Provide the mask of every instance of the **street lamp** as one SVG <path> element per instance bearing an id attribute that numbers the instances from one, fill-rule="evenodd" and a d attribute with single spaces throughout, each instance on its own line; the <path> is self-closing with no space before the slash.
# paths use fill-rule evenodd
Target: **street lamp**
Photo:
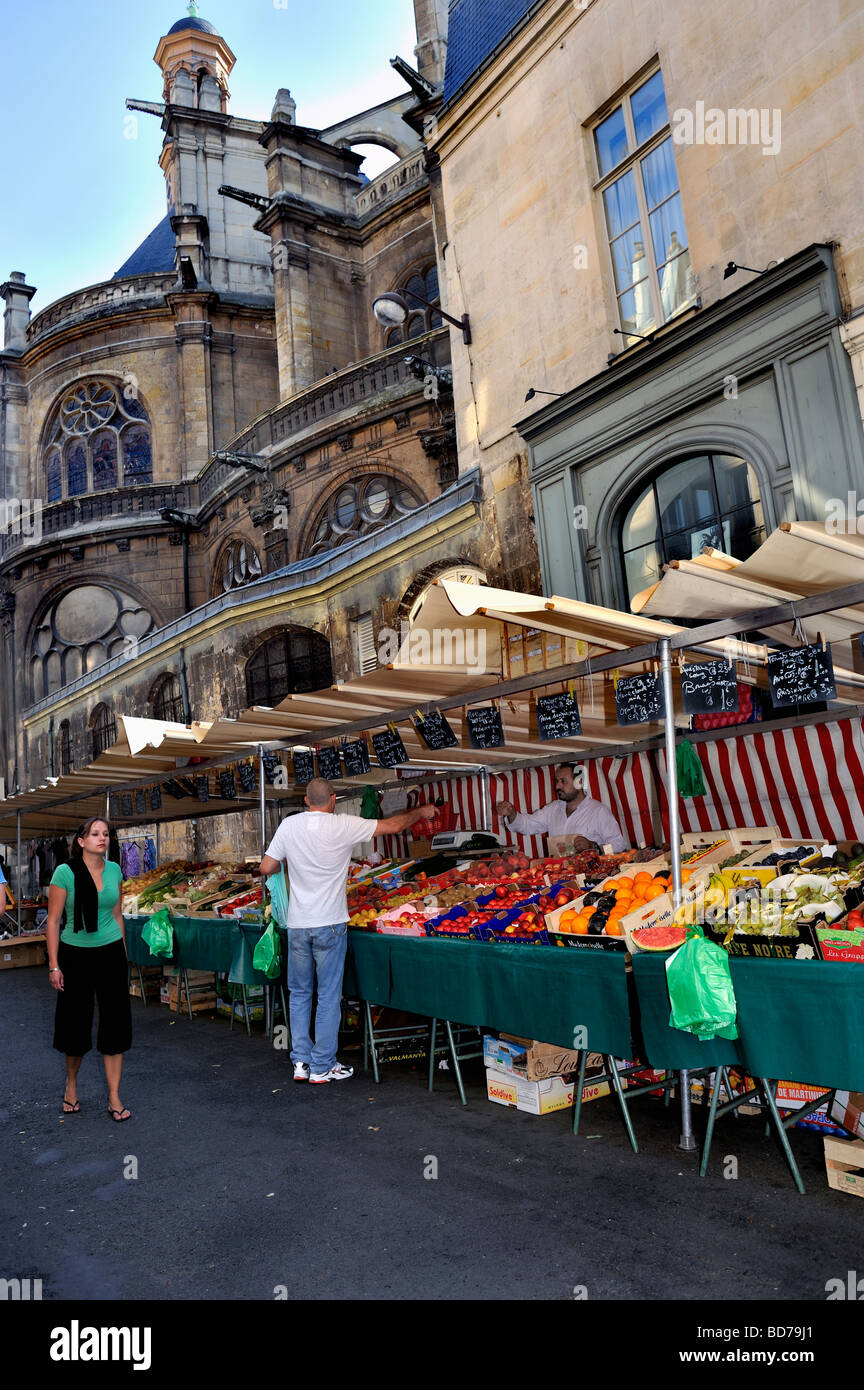
<path id="1" fill-rule="evenodd" d="M 468 345 L 472 342 L 469 317 L 466 313 L 458 319 L 444 312 L 439 305 L 434 305 L 413 291 L 406 289 L 402 292 L 387 292 L 378 296 L 373 303 L 373 313 L 379 324 L 386 328 L 402 327 L 410 314 L 410 307 L 405 296 L 409 295 L 420 304 L 433 309 L 448 323 L 461 330 L 464 344 Z"/>

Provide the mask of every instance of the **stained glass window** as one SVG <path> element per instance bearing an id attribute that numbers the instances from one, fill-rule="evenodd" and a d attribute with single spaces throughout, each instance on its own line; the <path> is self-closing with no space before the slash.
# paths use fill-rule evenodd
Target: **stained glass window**
<path id="1" fill-rule="evenodd" d="M 117 436 L 112 430 L 104 430 L 93 436 L 91 443 L 93 466 L 93 491 L 103 490 L 117 486 L 118 461 L 117 456 Z"/>
<path id="2" fill-rule="evenodd" d="M 87 453 L 85 445 L 80 441 L 75 441 L 67 447 L 66 461 L 67 465 L 67 496 L 73 496 L 87 492 Z"/>
<path id="3" fill-rule="evenodd" d="M 416 270 L 402 280 L 396 288 L 398 292 L 404 295 L 412 314 L 405 326 L 388 330 L 385 337 L 386 347 L 392 347 L 410 340 L 442 325 L 443 321 L 437 307 L 440 299 L 437 265 L 426 266 L 421 270 Z M 424 298 L 428 303 L 429 307 L 423 304 Z"/>
<path id="4" fill-rule="evenodd" d="M 123 484 L 144 484 L 152 481 L 152 445 L 147 413 L 138 395 L 137 381 L 133 378 L 122 386 L 97 380 L 79 384 L 60 400 L 46 435 L 46 492 L 48 502 L 59 502 L 64 494 L 63 460 L 65 459 L 65 496 L 116 488 Z"/>
<path id="5" fill-rule="evenodd" d="M 140 483 L 152 481 L 152 461 L 151 440 L 149 430 L 143 427 L 138 426 L 125 429 L 123 436 L 124 481 Z"/>
<path id="6" fill-rule="evenodd" d="M 422 505 L 424 499 L 413 488 L 388 475 L 365 475 L 334 493 L 312 527 L 306 553 L 317 554 L 332 550 L 348 541 L 372 533 L 387 523 Z"/>
<path id="7" fill-rule="evenodd" d="M 51 503 L 60 500 L 62 496 L 62 473 L 61 456 L 58 450 L 52 450 L 48 456 L 46 466 L 47 488 L 47 502 Z"/>
<path id="8" fill-rule="evenodd" d="M 332 683 L 332 669 L 329 645 L 324 637 L 312 631 L 296 631 L 286 630 L 260 646 L 246 664 L 247 699 L 249 704 L 263 704 L 273 707 L 291 693 L 323 689 Z"/>

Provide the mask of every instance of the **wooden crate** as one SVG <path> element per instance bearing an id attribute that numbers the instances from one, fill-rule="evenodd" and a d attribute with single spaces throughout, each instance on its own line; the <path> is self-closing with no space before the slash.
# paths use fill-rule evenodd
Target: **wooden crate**
<path id="1" fill-rule="evenodd" d="M 824 1140 L 824 1149 L 827 1177 L 829 1186 L 839 1191 L 864 1197 L 864 1142 L 857 1140 L 841 1140 L 826 1136 Z"/>
<path id="2" fill-rule="evenodd" d="M 46 939 L 44 934 L 23 937 L 15 937 L 0 941 L 0 970 L 18 968 L 28 966 L 44 966 L 47 960 Z"/>

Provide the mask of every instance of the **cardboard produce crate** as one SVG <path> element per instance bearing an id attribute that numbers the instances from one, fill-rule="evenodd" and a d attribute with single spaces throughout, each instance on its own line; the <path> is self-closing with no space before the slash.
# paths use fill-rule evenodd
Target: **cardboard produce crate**
<path id="1" fill-rule="evenodd" d="M 791 839 L 777 838 L 756 848 L 750 856 L 734 867 L 739 870 L 752 865 L 758 866 L 763 863 L 765 855 L 788 849 L 796 849 L 800 847 L 812 845 L 815 853 L 809 858 L 816 859 L 821 857 L 821 848 L 824 841 L 820 835 L 812 837 L 798 837 Z M 799 868 L 804 871 L 809 860 L 799 861 Z"/>
<path id="2" fill-rule="evenodd" d="M 835 1121 L 857 1138 L 864 1141 L 864 1093 L 859 1093 L 837 1090 L 830 1106 L 830 1118 Z"/>
<path id="3" fill-rule="evenodd" d="M 0 941 L 0 971 L 28 966 L 44 966 L 47 960 L 46 939 L 44 933 L 39 935 L 15 937 Z"/>
<path id="4" fill-rule="evenodd" d="M 486 1072 L 487 1084 L 487 1098 L 494 1103 L 505 1105 L 535 1115 L 542 1115 L 572 1107 L 574 1103 L 575 1077 L 552 1076 L 538 1081 L 530 1081 L 514 1073 L 489 1067 Z M 582 1102 L 587 1102 L 609 1094 L 609 1083 L 587 1084 L 583 1087 Z"/>
<path id="5" fill-rule="evenodd" d="M 864 1142 L 857 1140 L 846 1140 L 824 1137 L 824 1149 L 827 1177 L 829 1186 L 839 1191 L 864 1197 Z"/>
<path id="6" fill-rule="evenodd" d="M 486 1067 L 514 1073 L 530 1081 L 538 1081 L 554 1075 L 565 1075 L 578 1072 L 580 1052 L 555 1045 L 502 1033 L 499 1038 L 484 1036 L 484 1063 Z M 586 1066 L 586 1081 L 593 1074 L 597 1074 L 603 1070 L 602 1056 L 590 1052 Z"/>

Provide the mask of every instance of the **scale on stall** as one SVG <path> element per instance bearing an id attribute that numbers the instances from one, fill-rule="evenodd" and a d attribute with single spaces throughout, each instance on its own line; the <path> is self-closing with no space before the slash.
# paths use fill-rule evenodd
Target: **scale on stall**
<path id="1" fill-rule="evenodd" d="M 504 844 L 503 838 L 494 832 L 470 830 L 449 830 L 436 833 L 432 838 L 430 847 L 432 851 L 463 849 L 470 844 L 473 849 L 489 851 L 502 848 Z"/>

